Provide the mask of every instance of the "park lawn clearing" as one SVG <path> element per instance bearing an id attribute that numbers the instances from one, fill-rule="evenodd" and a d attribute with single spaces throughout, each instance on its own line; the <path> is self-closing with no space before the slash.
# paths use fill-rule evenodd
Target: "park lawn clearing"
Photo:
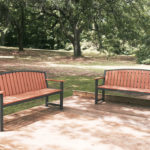
<path id="1" fill-rule="evenodd" d="M 64 87 L 64 97 L 67 97 L 72 95 L 72 90 L 79 90 L 83 91 L 94 92 L 94 80 L 93 80 L 95 77 L 102 76 L 105 69 L 110 69 L 113 67 L 135 67 L 133 66 L 139 67 L 139 65 L 135 64 L 135 58 L 132 56 L 112 56 L 108 60 L 106 56 L 94 55 L 90 56 L 89 52 L 88 55 L 84 54 L 86 56 L 75 59 L 72 56 L 72 52 L 61 50 L 54 51 L 44 50 L 36 50 L 28 49 L 23 52 L 18 52 L 17 49 L 13 48 L 5 47 L 0 47 L 0 62 L 1 66 L 0 71 L 2 72 L 20 70 L 38 70 L 47 72 L 48 78 L 58 79 L 65 80 Z M 40 99 L 35 101 L 34 101 L 23 104 L 21 104 L 14 106 L 5 108 L 4 114 L 8 114 L 25 109 L 35 106 L 44 104 L 44 99 Z M 51 100 L 56 100 L 60 98 L 57 96 L 52 96 L 48 98 Z M 54 83 L 49 82 L 49 86 L 53 86 Z M 140 67 L 148 67 L 150 66 L 143 65 Z M 122 95 L 119 93 L 117 93 L 117 95 Z"/>

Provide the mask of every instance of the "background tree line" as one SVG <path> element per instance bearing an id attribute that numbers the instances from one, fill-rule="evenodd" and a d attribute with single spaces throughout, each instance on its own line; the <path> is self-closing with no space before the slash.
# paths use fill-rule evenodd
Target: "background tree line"
<path id="1" fill-rule="evenodd" d="M 11 46 L 19 46 L 19 51 L 23 51 L 23 47 L 28 47 L 48 49 L 57 49 L 64 48 L 67 43 L 72 43 L 74 51 L 74 56 L 77 57 L 82 55 L 81 46 L 80 44 L 82 40 L 92 41 L 97 47 L 97 50 L 102 51 L 106 51 L 118 54 L 126 54 L 130 53 L 135 49 L 137 50 L 136 53 L 138 60 L 140 63 L 144 61 L 150 62 L 150 8 L 150 2 L 147 0 L 31 0 L 0 0 L 0 45 Z"/>

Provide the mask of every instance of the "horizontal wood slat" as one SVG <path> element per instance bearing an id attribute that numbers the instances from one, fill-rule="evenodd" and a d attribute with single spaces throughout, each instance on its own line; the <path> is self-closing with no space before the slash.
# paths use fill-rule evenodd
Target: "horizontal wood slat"
<path id="1" fill-rule="evenodd" d="M 113 86 L 109 85 L 111 86 L 107 85 L 101 85 L 103 86 L 98 86 L 99 89 L 108 89 L 115 90 L 128 91 L 137 92 L 146 93 L 150 93 L 150 90 L 148 89 L 135 88 L 127 87 Z"/>
<path id="2" fill-rule="evenodd" d="M 25 100 L 26 100 L 38 97 L 43 96 L 54 93 L 60 92 L 62 90 L 58 89 L 52 89 L 44 88 L 46 89 L 42 89 L 34 91 L 28 92 L 21 94 L 10 96 L 5 96 L 4 99 L 4 105 L 6 105 L 20 101 Z"/>

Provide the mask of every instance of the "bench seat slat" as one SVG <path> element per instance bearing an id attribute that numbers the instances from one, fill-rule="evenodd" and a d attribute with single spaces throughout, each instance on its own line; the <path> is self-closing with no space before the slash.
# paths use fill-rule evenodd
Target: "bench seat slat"
<path id="1" fill-rule="evenodd" d="M 21 101 L 34 98 L 47 95 L 49 94 L 56 93 L 62 91 L 59 89 L 54 89 L 44 88 L 46 89 L 35 90 L 37 91 L 32 91 L 21 94 L 9 96 L 5 96 L 4 99 L 4 100 L 3 104 L 5 105 L 13 103 L 20 101 Z"/>
<path id="2" fill-rule="evenodd" d="M 11 88 L 12 90 L 12 94 L 9 95 L 13 95 L 17 93 L 16 90 L 15 85 L 14 78 L 11 72 L 9 75 Z"/>
<path id="3" fill-rule="evenodd" d="M 138 78 L 137 79 L 138 75 L 138 71 L 136 69 L 134 77 L 134 82 L 133 87 L 136 88 L 137 88 Z"/>
<path id="4" fill-rule="evenodd" d="M 37 78 L 36 74 L 38 73 L 33 73 L 33 75 L 35 86 L 35 90 L 36 90 L 40 89 L 38 87 Z"/>
<path id="5" fill-rule="evenodd" d="M 26 80 L 26 92 L 31 91 L 31 87 L 30 83 L 31 83 L 28 73 L 29 72 L 25 72 L 23 75 L 24 77 L 25 82 Z"/>
<path id="6" fill-rule="evenodd" d="M 23 73 L 22 71 L 22 79 L 24 82 L 23 81 L 24 87 L 24 92 L 27 92 L 28 90 L 28 86 L 26 76 L 25 72 Z"/>
<path id="7" fill-rule="evenodd" d="M 139 72 L 138 70 L 138 81 L 137 88 L 141 88 L 142 75 L 140 70 Z"/>
<path id="8" fill-rule="evenodd" d="M 109 89 L 114 90 L 127 91 L 137 92 L 146 93 L 150 93 L 150 89 L 146 89 L 136 88 L 126 87 L 116 86 L 106 85 L 102 85 L 97 87 L 100 89 Z"/>
<path id="9" fill-rule="evenodd" d="M 0 76 L 0 84 L 1 82 L 0 87 L 0 91 L 5 91 L 5 90 L 4 84 L 3 81 L 2 76 Z M 5 95 L 5 92 L 4 93 L 3 95 Z"/>
<path id="10" fill-rule="evenodd" d="M 145 87 L 146 89 L 150 89 L 149 87 L 150 83 L 150 77 L 149 79 L 150 75 L 149 77 L 149 71 L 145 71 L 147 72 L 146 75 L 146 83 Z"/>
<path id="11" fill-rule="evenodd" d="M 40 83 L 41 83 L 40 80 L 40 74 L 38 73 L 36 74 L 37 78 L 38 89 L 42 89 L 42 87 Z"/>
<path id="12" fill-rule="evenodd" d="M 45 80 L 45 75 L 43 74 L 41 74 L 41 78 L 40 76 L 42 83 L 41 81 L 42 87 L 43 88 L 47 87 Z"/>
<path id="13" fill-rule="evenodd" d="M 9 92 L 7 84 L 6 75 L 4 75 L 6 74 L 2 75 L 3 85 L 5 90 L 3 91 L 5 91 L 4 95 L 9 95 Z"/>

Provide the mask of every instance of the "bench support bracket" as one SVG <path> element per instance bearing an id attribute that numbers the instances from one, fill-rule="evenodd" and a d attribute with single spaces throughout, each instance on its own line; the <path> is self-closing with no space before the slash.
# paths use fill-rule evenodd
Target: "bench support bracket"
<path id="1" fill-rule="evenodd" d="M 48 104 L 48 96 L 46 96 L 45 101 L 45 105 L 47 108 Z"/>
<path id="2" fill-rule="evenodd" d="M 45 101 L 45 106 L 48 107 L 48 105 L 60 106 L 60 109 L 63 109 L 63 91 L 64 83 L 62 82 L 60 82 L 60 90 L 61 88 L 60 95 L 60 104 L 49 103 L 49 100 L 47 95 Z"/>
<path id="3" fill-rule="evenodd" d="M 98 101 L 102 101 L 102 102 L 105 101 L 105 90 L 102 90 L 102 98 L 99 100 L 98 97 L 98 79 L 96 79 L 95 82 L 95 104 L 99 103 L 98 102 Z"/>
<path id="4" fill-rule="evenodd" d="M 102 90 L 102 101 L 105 101 L 105 90 Z"/>
<path id="5" fill-rule="evenodd" d="M 99 103 L 98 102 L 98 79 L 96 79 L 95 82 L 95 104 Z"/>
<path id="6" fill-rule="evenodd" d="M 0 131 L 3 131 L 3 96 L 4 95 L 0 94 Z"/>
<path id="7" fill-rule="evenodd" d="M 65 83 L 61 82 L 60 83 L 60 90 L 61 88 L 60 97 L 60 109 L 63 109 L 63 86 L 64 88 L 63 84 Z"/>

